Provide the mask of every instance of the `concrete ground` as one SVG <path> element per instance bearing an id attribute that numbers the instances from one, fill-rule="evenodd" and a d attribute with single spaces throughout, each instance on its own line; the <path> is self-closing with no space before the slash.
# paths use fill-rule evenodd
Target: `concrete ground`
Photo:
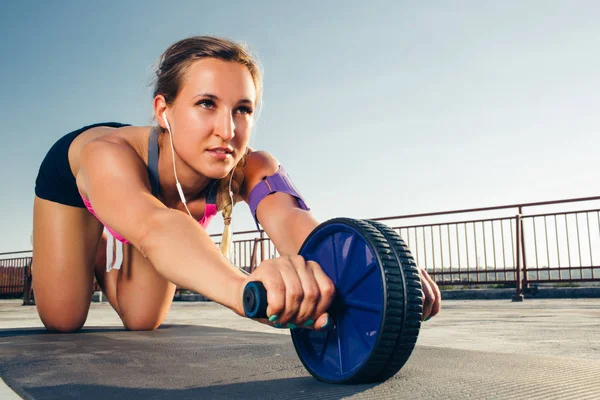
<path id="1" fill-rule="evenodd" d="M 425 346 L 507 353 L 565 357 L 600 360 L 600 299 L 540 299 L 514 303 L 509 300 L 444 300 L 442 313 L 423 324 L 417 344 Z M 219 305 L 211 302 L 174 302 L 163 325 L 180 324 L 289 335 L 289 330 L 276 329 L 236 315 Z M 34 306 L 22 306 L 20 300 L 2 300 L 0 304 L 0 329 L 13 328 L 44 328 Z M 122 327 L 120 319 L 108 303 L 91 303 L 90 312 L 85 327 Z"/>
<path id="2" fill-rule="evenodd" d="M 191 348 L 201 347 L 215 350 L 203 355 L 204 381 L 192 374 L 187 381 L 180 375 L 181 382 L 165 381 L 159 390 L 151 384 L 153 379 L 160 381 L 163 377 L 146 373 L 138 376 L 133 368 L 120 370 L 120 378 L 98 368 L 99 377 L 92 378 L 64 360 L 76 361 L 77 357 L 61 348 L 74 339 L 94 346 L 91 336 L 45 335 L 34 306 L 22 306 L 20 300 L 0 300 L 0 376 L 24 398 L 106 397 L 118 394 L 127 397 L 144 396 L 154 398 L 172 397 L 235 398 L 237 392 L 245 398 L 253 398 L 251 390 L 261 391 L 256 397 L 266 398 L 279 392 L 288 385 L 295 389 L 283 398 L 302 398 L 311 391 L 311 398 L 513 398 L 600 398 L 600 299 L 531 299 L 520 303 L 507 300 L 444 300 L 441 314 L 423 323 L 416 348 L 409 362 L 393 379 L 380 385 L 350 389 L 336 385 L 323 386 L 306 373 L 296 355 L 287 330 L 278 330 L 235 315 L 217 304 L 206 302 L 174 302 L 162 328 L 155 332 L 125 332 L 116 314 L 107 303 L 92 303 L 86 327 L 117 353 L 122 354 L 151 339 L 154 351 L 164 357 L 165 369 L 168 362 L 196 365 L 187 359 Z M 51 380 L 23 380 L 22 375 L 34 370 L 43 376 L 49 367 L 44 362 L 55 362 L 57 368 L 69 370 L 69 378 L 57 376 Z M 268 353 L 264 361 L 281 363 L 280 372 L 262 371 L 266 364 L 251 365 L 256 347 Z M 48 344 L 47 351 L 56 351 L 58 361 L 45 359 L 39 345 Z M 128 361 L 132 365 L 143 364 L 148 352 L 141 352 Z M 236 355 L 225 363 L 220 355 L 227 356 Z M 119 363 L 114 360 L 113 369 L 119 370 Z M 74 384 L 78 375 L 83 385 Z M 23 352 L 29 352 L 31 359 L 27 359 Z M 241 374 L 246 370 L 254 373 L 248 375 Z"/>

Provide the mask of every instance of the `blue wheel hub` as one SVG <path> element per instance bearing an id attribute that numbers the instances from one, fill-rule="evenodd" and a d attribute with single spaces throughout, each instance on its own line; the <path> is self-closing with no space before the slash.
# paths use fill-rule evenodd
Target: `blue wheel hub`
<path id="1" fill-rule="evenodd" d="M 336 288 L 336 296 L 328 311 L 333 326 L 326 330 L 293 329 L 291 334 L 295 348 L 306 369 L 320 380 L 333 383 L 348 380 L 363 368 L 369 359 L 379 338 L 385 309 L 385 295 L 381 262 L 377 253 L 360 232 L 348 224 L 340 223 L 332 223 L 313 232 L 307 239 L 299 252 L 305 259 L 317 262 L 333 282 Z"/>

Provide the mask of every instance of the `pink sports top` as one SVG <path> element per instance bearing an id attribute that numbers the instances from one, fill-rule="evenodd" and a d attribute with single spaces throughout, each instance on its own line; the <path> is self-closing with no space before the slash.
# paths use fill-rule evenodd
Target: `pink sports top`
<path id="1" fill-rule="evenodd" d="M 218 212 L 216 204 L 212 204 L 206 203 L 204 215 L 202 219 L 198 221 L 202 226 L 206 229 L 212 219 Z M 118 233 L 105 224 L 103 224 L 106 228 L 112 235 L 116 239 L 125 244 L 130 243 Z M 90 202 L 80 193 L 82 199 L 87 209 L 102 223 L 94 211 L 92 206 Z"/>
<path id="2" fill-rule="evenodd" d="M 154 126 L 149 134 L 148 153 L 148 170 L 149 178 L 153 195 L 157 197 L 159 193 L 158 157 L 158 130 Z M 216 202 L 218 181 L 215 180 L 209 184 L 207 192 L 205 209 L 203 218 L 198 221 L 206 230 L 212 218 L 218 213 Z M 80 195 L 86 207 L 106 228 L 114 238 L 125 244 L 129 243 L 126 239 L 102 222 L 95 213 L 90 201 L 83 196 L 80 191 Z"/>

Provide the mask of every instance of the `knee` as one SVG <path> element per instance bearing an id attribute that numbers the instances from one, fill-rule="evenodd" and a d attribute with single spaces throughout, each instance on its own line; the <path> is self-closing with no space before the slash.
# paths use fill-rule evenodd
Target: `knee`
<path id="1" fill-rule="evenodd" d="M 119 315 L 124 327 L 128 330 L 137 331 L 149 331 L 156 330 L 162 324 L 168 312 L 169 307 L 164 304 L 157 304 L 156 299 L 151 299 L 137 298 L 133 299 L 130 297 L 131 293 L 127 293 L 121 296 L 121 291 L 118 296 L 120 313 Z"/>
<path id="2" fill-rule="evenodd" d="M 36 307 L 41 321 L 48 331 L 60 333 L 70 333 L 80 330 L 83 326 L 87 318 L 88 310 L 85 306 L 77 307 L 75 302 L 68 304 L 63 301 L 49 302 L 47 298 L 36 298 Z"/>
<path id="3" fill-rule="evenodd" d="M 42 322 L 48 331 L 52 332 L 61 333 L 70 333 L 75 332 L 81 329 L 85 322 L 85 318 L 75 318 L 64 316 L 54 316 L 50 317 L 41 317 Z"/>
<path id="4" fill-rule="evenodd" d="M 150 331 L 155 330 L 161 325 L 162 321 L 157 318 L 150 316 L 124 317 L 123 315 L 122 320 L 124 326 L 127 330 L 136 331 Z"/>

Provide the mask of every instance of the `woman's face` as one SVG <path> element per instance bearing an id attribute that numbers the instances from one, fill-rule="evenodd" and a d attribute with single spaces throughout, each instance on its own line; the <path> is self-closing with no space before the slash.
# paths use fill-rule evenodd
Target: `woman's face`
<path id="1" fill-rule="evenodd" d="M 229 62 L 211 58 L 196 60 L 190 65 L 185 73 L 180 92 L 171 107 L 167 108 L 166 113 L 173 137 L 176 154 L 190 167 L 197 172 L 212 179 L 223 179 L 233 168 L 245 153 L 253 126 L 253 116 L 256 98 L 256 89 L 250 72 L 245 66 L 235 62 Z"/>

